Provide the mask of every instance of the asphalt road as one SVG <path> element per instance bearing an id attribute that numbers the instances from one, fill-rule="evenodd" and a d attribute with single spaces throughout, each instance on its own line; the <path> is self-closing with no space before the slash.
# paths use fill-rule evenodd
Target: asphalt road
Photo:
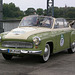
<path id="1" fill-rule="evenodd" d="M 27 56 L 20 58 L 22 57 L 15 57 L 10 61 L 8 61 L 4 60 L 4 59 L 0 53 L 0 75 L 75 75 L 75 53 L 73 54 L 68 54 L 67 51 L 63 51 L 63 52 L 58 53 L 51 56 L 48 62 L 44 63 L 40 63 L 39 60 L 40 59 L 36 56 Z"/>

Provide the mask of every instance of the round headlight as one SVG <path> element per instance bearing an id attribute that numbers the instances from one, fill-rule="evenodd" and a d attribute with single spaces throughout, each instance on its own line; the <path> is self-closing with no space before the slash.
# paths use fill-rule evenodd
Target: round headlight
<path id="1" fill-rule="evenodd" d="M 39 45 L 41 40 L 40 38 L 36 36 L 36 37 L 33 38 L 33 41 L 35 45 Z"/>

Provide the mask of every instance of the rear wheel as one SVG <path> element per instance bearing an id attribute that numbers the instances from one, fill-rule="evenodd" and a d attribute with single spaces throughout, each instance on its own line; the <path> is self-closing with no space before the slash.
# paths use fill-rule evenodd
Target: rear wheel
<path id="1" fill-rule="evenodd" d="M 42 58 L 41 61 L 43 62 L 47 62 L 49 60 L 50 54 L 50 48 L 49 44 L 46 44 L 44 52 L 44 55 L 40 57 Z"/>
<path id="2" fill-rule="evenodd" d="M 11 55 L 6 54 L 2 53 L 2 57 L 3 55 L 4 59 L 9 60 L 11 60 L 13 56 Z"/>
<path id="3" fill-rule="evenodd" d="M 75 53 L 75 42 L 73 42 L 70 49 L 68 49 L 68 53 Z"/>

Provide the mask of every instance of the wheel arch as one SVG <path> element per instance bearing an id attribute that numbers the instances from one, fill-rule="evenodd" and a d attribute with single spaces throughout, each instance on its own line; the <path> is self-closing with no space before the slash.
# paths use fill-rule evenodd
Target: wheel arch
<path id="1" fill-rule="evenodd" d="M 75 31 L 72 31 L 71 36 L 71 43 L 75 42 Z"/>

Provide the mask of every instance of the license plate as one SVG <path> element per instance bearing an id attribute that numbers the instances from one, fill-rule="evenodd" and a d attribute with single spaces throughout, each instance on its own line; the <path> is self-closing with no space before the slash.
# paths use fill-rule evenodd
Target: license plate
<path id="1" fill-rule="evenodd" d="M 8 53 L 20 54 L 20 50 L 12 50 L 8 49 Z"/>

